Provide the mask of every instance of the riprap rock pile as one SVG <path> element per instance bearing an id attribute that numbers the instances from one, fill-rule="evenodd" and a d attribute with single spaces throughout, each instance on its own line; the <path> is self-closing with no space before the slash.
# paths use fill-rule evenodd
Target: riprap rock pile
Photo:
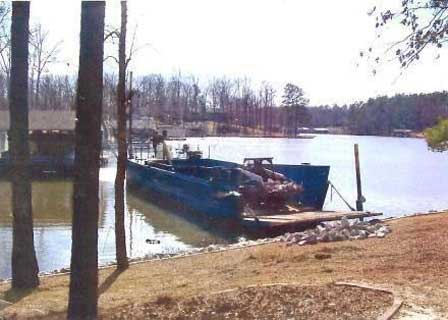
<path id="1" fill-rule="evenodd" d="M 303 232 L 287 233 L 280 237 L 280 241 L 285 242 L 289 245 L 296 244 L 300 245 L 313 244 L 320 242 L 328 242 L 350 240 L 355 240 L 371 238 L 383 238 L 391 232 L 390 227 L 381 223 L 379 220 L 365 221 L 354 220 L 350 221 L 344 217 L 340 221 L 328 222 L 320 224 L 314 229 L 307 230 Z"/>

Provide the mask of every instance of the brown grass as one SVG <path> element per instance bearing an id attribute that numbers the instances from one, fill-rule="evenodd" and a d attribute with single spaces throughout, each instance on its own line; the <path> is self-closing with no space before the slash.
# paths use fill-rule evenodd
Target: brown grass
<path id="1" fill-rule="evenodd" d="M 233 290 L 229 292 L 210 295 L 204 295 L 183 299 L 163 298 L 164 303 L 160 303 L 159 298 L 154 302 L 150 302 L 138 305 L 131 305 L 116 310 L 104 316 L 105 319 L 207 319 L 286 319 L 306 319 L 310 320 L 321 319 L 377 319 L 386 309 L 392 305 L 392 295 L 377 291 L 331 285 L 315 286 L 272 285 L 274 286 L 254 287 Z"/>
<path id="2" fill-rule="evenodd" d="M 432 307 L 439 312 L 448 314 L 448 232 L 448 211 L 447 213 L 401 219 L 390 222 L 393 232 L 384 239 L 373 239 L 319 244 L 311 246 L 289 246 L 279 243 L 163 261 L 150 262 L 133 265 L 115 279 L 99 297 L 100 314 L 108 316 L 112 310 L 135 304 L 144 304 L 158 301 L 164 303 L 173 300 L 192 298 L 196 296 L 203 297 L 211 292 L 257 284 L 278 283 L 299 283 L 304 286 L 316 286 L 327 285 L 335 281 L 354 281 L 378 285 L 394 290 L 405 299 L 406 303 Z M 56 276 L 43 279 L 40 288 L 21 297 L 14 304 L 3 311 L 3 315 L 33 318 L 44 315 L 58 315 L 66 309 L 68 276 Z M 113 274 L 113 268 L 100 271 L 100 283 L 107 282 L 107 278 Z M 0 288 L 0 299 L 4 299 L 10 284 L 2 284 Z"/>

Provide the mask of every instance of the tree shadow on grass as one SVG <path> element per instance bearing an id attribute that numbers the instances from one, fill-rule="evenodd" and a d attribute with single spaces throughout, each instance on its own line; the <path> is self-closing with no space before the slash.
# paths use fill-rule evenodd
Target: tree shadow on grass
<path id="1" fill-rule="evenodd" d="M 121 273 L 122 273 L 127 269 L 115 269 L 101 284 L 98 290 L 98 294 L 100 295 L 107 291 L 113 283 L 117 280 Z"/>
<path id="2" fill-rule="evenodd" d="M 12 303 L 16 303 L 37 290 L 38 290 L 38 288 L 28 289 L 23 289 L 11 288 L 4 292 L 4 293 L 0 298 L 8 302 Z"/>

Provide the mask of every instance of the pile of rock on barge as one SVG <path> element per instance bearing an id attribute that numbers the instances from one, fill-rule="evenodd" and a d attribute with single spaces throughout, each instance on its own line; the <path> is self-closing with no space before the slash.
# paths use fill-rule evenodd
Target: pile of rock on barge
<path id="1" fill-rule="evenodd" d="M 233 228 L 242 228 L 246 231 L 263 234 L 278 234 L 313 227 L 322 222 L 343 219 L 355 219 L 380 215 L 382 214 L 359 211 L 340 212 L 332 211 L 322 211 L 329 184 L 328 177 L 330 167 L 307 164 L 293 165 L 273 164 L 273 158 L 246 158 L 242 165 L 232 162 L 202 158 L 201 153 L 186 151 L 185 157 L 173 159 L 129 159 L 127 165 L 127 183 L 129 187 L 138 188 L 151 198 L 162 199 L 177 203 L 196 216 Z"/>

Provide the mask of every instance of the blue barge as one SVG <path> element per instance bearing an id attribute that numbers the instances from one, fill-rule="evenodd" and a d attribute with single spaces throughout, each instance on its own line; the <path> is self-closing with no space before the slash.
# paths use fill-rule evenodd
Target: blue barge
<path id="1" fill-rule="evenodd" d="M 328 187 L 329 166 L 318 166 L 306 164 L 296 165 L 285 165 L 277 164 L 273 165 L 273 171 L 281 174 L 294 183 L 300 185 L 302 189 L 300 193 L 291 195 L 285 200 L 285 204 L 278 208 L 266 207 L 253 209 L 248 206 L 248 202 L 241 191 L 241 171 L 246 167 L 236 163 L 211 159 L 192 158 L 188 159 L 175 159 L 169 162 L 165 160 L 155 160 L 139 161 L 130 159 L 127 163 L 127 185 L 138 188 L 145 192 L 149 192 L 151 197 L 158 196 L 186 207 L 201 215 L 209 220 L 225 220 L 248 225 L 261 224 L 257 216 L 295 213 L 303 211 L 317 211 L 322 210 Z"/>

